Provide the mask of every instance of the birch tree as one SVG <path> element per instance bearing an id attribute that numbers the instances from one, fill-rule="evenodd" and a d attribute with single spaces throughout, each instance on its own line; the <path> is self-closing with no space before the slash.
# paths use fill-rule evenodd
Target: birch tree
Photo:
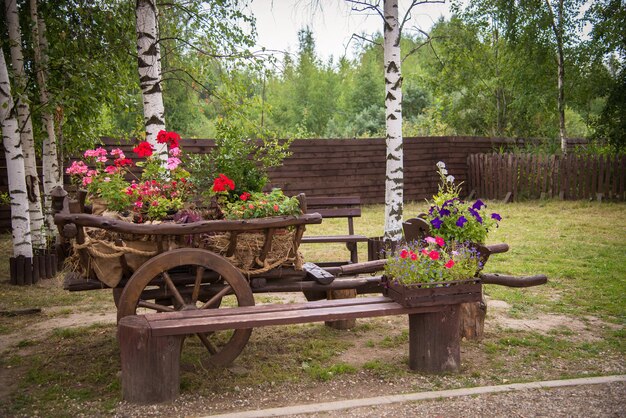
<path id="1" fill-rule="evenodd" d="M 167 158 L 167 150 L 166 145 L 157 143 L 157 135 L 160 130 L 165 130 L 165 123 L 164 108 L 161 83 L 162 84 L 161 61 L 158 26 L 158 12 L 155 0 L 136 0 L 136 26 L 138 61 L 138 68 L 143 99 L 143 109 L 146 132 L 146 139 L 163 159 Z"/>
<path id="2" fill-rule="evenodd" d="M 18 125 L 24 159 L 25 178 L 29 209 L 30 228 L 32 235 L 32 242 L 35 247 L 43 248 L 45 244 L 45 237 L 43 233 L 44 221 L 42 209 L 39 177 L 37 171 L 31 112 L 26 93 L 27 78 L 24 66 L 24 59 L 21 47 L 22 43 L 17 4 L 17 0 L 4 0 L 6 22 L 8 27 L 11 61 L 14 73 L 15 91 Z"/>
<path id="3" fill-rule="evenodd" d="M 53 115 L 52 115 L 49 104 L 49 94 L 47 86 L 47 42 L 45 36 L 45 24 L 43 19 L 39 18 L 37 0 L 30 0 L 30 10 L 32 33 L 32 39 L 34 47 L 34 65 L 37 76 L 39 90 L 40 102 L 45 108 L 42 114 L 42 119 L 45 131 L 43 140 L 42 149 L 43 183 L 47 221 L 50 226 L 54 225 L 52 215 L 50 208 L 51 202 L 50 192 L 57 186 L 63 186 L 57 148 L 57 142 Z"/>
<path id="4" fill-rule="evenodd" d="M 385 227 L 384 238 L 390 240 L 397 241 L 401 239 L 402 233 L 403 197 L 404 185 L 402 119 L 402 86 L 400 44 L 401 33 L 398 18 L 398 0 L 384 0 L 384 52 L 385 86 L 386 143 L 385 211 Z"/>
<path id="5" fill-rule="evenodd" d="M 411 0 L 401 21 L 399 19 L 398 0 L 384 0 L 382 11 L 380 7 L 380 1 L 373 1 L 345 0 L 352 5 L 352 10 L 359 12 L 365 11 L 378 13 L 384 21 L 383 35 L 384 39 L 385 104 L 386 126 L 386 167 L 385 190 L 385 221 L 384 240 L 399 241 L 402 237 L 403 193 L 404 189 L 403 146 L 402 123 L 402 85 L 401 64 L 402 60 L 400 42 L 404 25 L 410 20 L 412 11 L 415 6 L 428 3 L 443 3 L 443 0 Z"/>
<path id="6" fill-rule="evenodd" d="M 28 199 L 26 191 L 24 160 L 22 150 L 16 111 L 12 99 L 8 72 L 3 50 L 0 45 L 0 123 L 2 132 L 3 144 L 6 160 L 9 191 L 11 202 L 11 219 L 14 256 L 32 257 L 32 249 Z"/>

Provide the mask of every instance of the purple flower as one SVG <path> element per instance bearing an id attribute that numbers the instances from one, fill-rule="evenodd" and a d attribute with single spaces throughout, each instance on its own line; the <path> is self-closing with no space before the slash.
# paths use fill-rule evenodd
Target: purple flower
<path id="1" fill-rule="evenodd" d="M 499 214 L 495 213 L 492 213 L 491 216 L 491 218 L 496 220 L 497 221 L 501 221 L 502 219 L 502 218 Z"/>
<path id="2" fill-rule="evenodd" d="M 450 215 L 450 211 L 447 209 L 441 209 L 439 212 L 439 214 L 441 217 L 448 216 Z"/>
<path id="3" fill-rule="evenodd" d="M 472 208 L 469 208 L 469 211 L 472 216 L 474 216 L 477 221 L 482 224 L 483 220 L 478 211 Z"/>
<path id="4" fill-rule="evenodd" d="M 461 216 L 456 222 L 456 226 L 461 227 L 463 227 L 467 220 L 464 216 Z"/>
<path id="5" fill-rule="evenodd" d="M 431 206 L 429 210 L 429 214 L 432 215 L 435 209 L 435 206 Z"/>
<path id="6" fill-rule="evenodd" d="M 436 229 L 438 229 L 442 226 L 443 222 L 441 219 L 437 218 L 435 218 L 430 222 L 432 226 Z"/>
<path id="7" fill-rule="evenodd" d="M 480 210 L 482 207 L 486 207 L 486 205 L 479 199 L 478 198 L 474 204 L 473 204 L 472 208 L 476 210 Z"/>

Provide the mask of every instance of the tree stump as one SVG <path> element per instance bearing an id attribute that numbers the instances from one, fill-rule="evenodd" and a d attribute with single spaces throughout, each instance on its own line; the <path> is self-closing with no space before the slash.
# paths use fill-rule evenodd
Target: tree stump
<path id="1" fill-rule="evenodd" d="M 459 370 L 461 362 L 460 358 L 459 305 L 450 305 L 447 309 L 439 312 L 415 314 L 409 314 L 409 366 L 411 370 L 433 373 L 454 372 Z"/>
<path id="2" fill-rule="evenodd" d="M 173 401 L 179 393 L 180 377 L 179 373 L 180 365 L 180 354 L 184 336 L 168 336 L 155 338 L 150 335 L 150 328 L 145 318 L 132 315 L 121 319 L 118 326 L 118 339 L 120 347 L 121 363 L 122 372 L 121 377 L 123 399 L 133 403 L 146 404 Z"/>
<path id="3" fill-rule="evenodd" d="M 460 337 L 473 341 L 479 341 L 483 338 L 484 332 L 484 323 L 486 315 L 487 307 L 484 301 L 465 303 L 460 304 Z"/>
<path id="4" fill-rule="evenodd" d="M 342 289 L 340 290 L 331 290 L 327 292 L 327 300 L 337 299 L 356 298 L 357 294 L 356 289 Z M 356 324 L 356 319 L 344 319 L 346 320 L 330 321 L 325 321 L 325 325 L 335 329 L 341 330 L 345 330 L 352 329 Z"/>

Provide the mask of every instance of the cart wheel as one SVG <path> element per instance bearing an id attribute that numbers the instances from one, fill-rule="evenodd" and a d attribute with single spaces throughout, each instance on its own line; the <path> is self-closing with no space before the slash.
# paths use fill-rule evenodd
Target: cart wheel
<path id="1" fill-rule="evenodd" d="M 145 312 L 170 312 L 179 310 L 216 309 L 220 307 L 224 298 L 224 305 L 254 306 L 254 298 L 249 284 L 238 270 L 227 260 L 223 257 L 203 249 L 181 248 L 162 253 L 150 259 L 137 269 L 124 288 L 119 300 L 117 317 L 118 321 L 123 317 Z M 252 329 L 237 330 L 195 334 L 210 353 L 209 364 L 219 367 L 228 365 L 240 354 L 250 337 Z M 207 277 L 206 272 L 218 273 Z"/>

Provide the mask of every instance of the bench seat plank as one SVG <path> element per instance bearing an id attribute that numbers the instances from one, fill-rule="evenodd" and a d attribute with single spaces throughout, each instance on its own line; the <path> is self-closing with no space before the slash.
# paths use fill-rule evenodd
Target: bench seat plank
<path id="1" fill-rule="evenodd" d="M 348 304 L 344 306 L 337 306 L 300 309 L 277 309 L 289 305 L 275 305 L 276 309 L 272 311 L 265 311 L 261 309 L 259 313 L 255 313 L 201 317 L 187 317 L 183 319 L 160 320 L 155 322 L 150 322 L 151 335 L 156 336 L 183 335 L 213 331 L 233 329 L 245 329 L 266 326 L 340 320 L 344 319 L 419 313 L 436 312 L 446 309 L 446 306 L 434 306 L 406 308 L 390 300 L 376 303 Z M 218 310 L 223 312 L 229 308 Z"/>

